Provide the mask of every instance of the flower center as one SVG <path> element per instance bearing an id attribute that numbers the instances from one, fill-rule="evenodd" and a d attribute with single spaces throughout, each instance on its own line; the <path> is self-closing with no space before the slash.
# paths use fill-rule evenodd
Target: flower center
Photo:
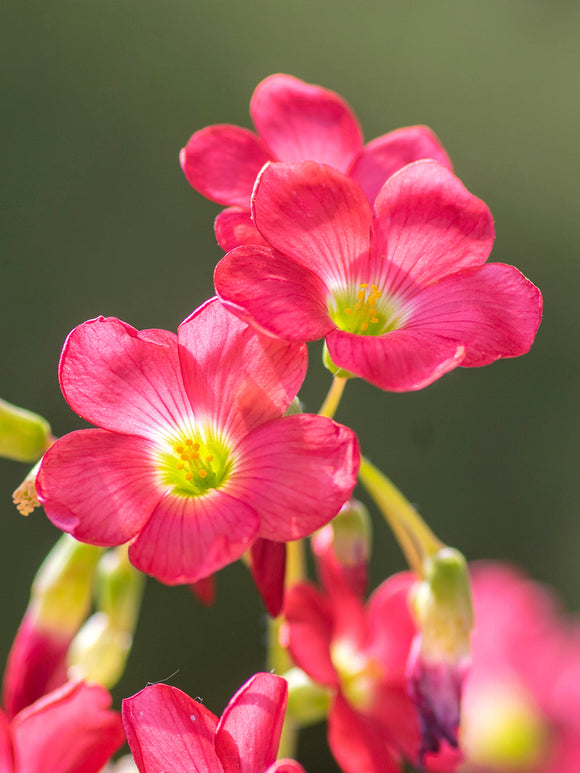
<path id="1" fill-rule="evenodd" d="M 160 452 L 159 457 L 159 470 L 163 484 L 167 485 L 175 495 L 188 497 L 203 495 L 211 489 L 219 488 L 227 479 L 231 470 L 232 462 L 229 449 L 222 443 L 214 439 L 203 439 L 199 436 L 184 436 L 171 440 L 169 444 L 171 450 Z"/>
<path id="2" fill-rule="evenodd" d="M 354 297 L 353 288 L 335 294 L 329 308 L 329 313 L 339 330 L 359 335 L 369 335 L 378 336 L 397 328 L 402 320 L 397 305 L 393 300 L 383 296 L 376 284 L 360 283 Z"/>
<path id="3" fill-rule="evenodd" d="M 467 761 L 505 773 L 524 773 L 539 766 L 544 758 L 549 744 L 549 734 L 545 721 L 531 699 L 515 685 L 508 683 L 494 683 L 478 688 L 464 707 L 461 734 L 461 746 L 465 749 Z"/>
<path id="4" fill-rule="evenodd" d="M 380 665 L 360 651 L 349 640 L 339 640 L 332 643 L 330 652 L 331 660 L 338 674 L 342 692 L 351 705 L 362 710 L 369 707 L 373 701 L 375 684 L 381 679 L 382 673 Z"/>

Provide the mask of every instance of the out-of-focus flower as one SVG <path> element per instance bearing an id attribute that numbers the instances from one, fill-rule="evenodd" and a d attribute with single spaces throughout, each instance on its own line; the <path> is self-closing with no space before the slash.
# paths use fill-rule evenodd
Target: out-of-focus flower
<path id="1" fill-rule="evenodd" d="M 110 547 L 130 541 L 129 557 L 134 566 L 168 584 L 194 583 L 240 557 L 258 537 L 281 542 L 302 538 L 332 519 L 355 486 L 360 457 L 355 433 L 329 419 L 305 414 L 282 416 L 298 392 L 306 371 L 307 348 L 262 336 L 225 310 L 215 299 L 196 310 L 179 328 L 177 336 L 165 330 L 138 331 L 115 318 L 99 318 L 80 325 L 68 337 L 61 356 L 59 380 L 68 403 L 79 414 L 103 428 L 76 431 L 58 440 L 44 457 L 37 479 L 37 493 L 52 523 L 82 541 Z"/>
<path id="2" fill-rule="evenodd" d="M 208 198 L 229 207 L 217 217 L 215 227 L 218 242 L 227 251 L 242 243 L 262 243 L 262 238 L 253 226 L 250 216 L 250 198 L 253 186 L 260 169 L 269 161 L 295 162 L 309 160 L 327 164 L 346 174 L 359 184 L 372 204 L 384 181 L 404 165 L 420 159 L 429 158 L 451 167 L 447 154 L 432 131 L 423 125 L 402 128 L 382 136 L 363 146 L 362 133 L 357 120 L 349 105 L 336 93 L 285 74 L 274 74 L 257 85 L 250 103 L 250 113 L 258 134 L 231 124 L 210 126 L 195 133 L 181 152 L 180 159 L 183 170 L 191 185 Z"/>
<path id="3" fill-rule="evenodd" d="M 580 627 L 563 616 L 554 597 L 547 589 L 528 579 L 515 569 L 502 564 L 483 563 L 472 566 L 472 583 L 476 624 L 472 640 L 472 663 L 464 688 L 460 741 L 465 757 L 461 773 L 577 773 L 580 769 Z"/>
<path id="4" fill-rule="evenodd" d="M 486 262 L 495 238 L 492 218 L 486 205 L 467 191 L 460 181 L 445 167 L 434 161 L 419 161 L 405 167 L 388 179 L 377 196 L 373 211 L 359 185 L 330 167 L 309 162 L 294 164 L 267 164 L 255 185 L 252 203 L 252 219 L 267 245 L 243 245 L 229 252 L 217 265 L 214 276 L 217 293 L 229 309 L 260 330 L 284 340 L 300 342 L 325 338 L 332 367 L 361 377 L 384 390 L 400 392 L 423 388 L 457 366 L 476 367 L 529 351 L 541 319 L 541 292 L 513 266 Z"/>
<path id="5" fill-rule="evenodd" d="M 120 716 L 110 709 L 111 700 L 109 695 L 102 687 L 81 682 L 69 682 L 20 711 L 11 721 L 0 711 L 0 770 L 4 773 L 97 773 L 124 742 L 124 734 Z"/>
<path id="6" fill-rule="evenodd" d="M 259 673 L 246 682 L 231 699 L 220 718 L 178 689 L 164 684 L 150 685 L 134 696 L 123 701 L 122 717 L 129 744 L 140 773 L 180 773 L 186 769 L 202 773 L 304 773 L 303 767 L 293 760 L 276 760 L 287 701 L 287 685 L 283 678 L 271 674 Z"/>
<path id="7" fill-rule="evenodd" d="M 93 579 L 102 550 L 93 546 L 81 544 L 67 535 L 63 535 L 45 559 L 33 582 L 30 601 L 10 651 L 3 679 L 2 701 L 5 712 L 10 719 L 45 694 L 63 684 L 67 680 L 66 657 L 71 642 L 90 611 Z"/>
<path id="8" fill-rule="evenodd" d="M 325 585 L 323 592 L 311 583 L 297 584 L 287 591 L 284 611 L 286 623 L 281 632 L 281 642 L 288 647 L 294 663 L 317 683 L 330 689 L 332 695 L 328 719 L 328 741 L 333 754 L 345 773 L 395 773 L 400 771 L 401 757 L 413 762 L 420 762 L 420 732 L 416 707 L 407 692 L 406 666 L 410 647 L 416 631 L 406 600 L 415 578 L 410 573 L 395 575 L 384 582 L 371 595 L 366 605 L 337 569 L 334 556 L 325 554 L 318 545 L 317 562 L 327 564 L 320 573 Z M 423 760 L 430 770 L 453 770 L 457 756 L 446 747 L 440 755 L 426 754 Z"/>

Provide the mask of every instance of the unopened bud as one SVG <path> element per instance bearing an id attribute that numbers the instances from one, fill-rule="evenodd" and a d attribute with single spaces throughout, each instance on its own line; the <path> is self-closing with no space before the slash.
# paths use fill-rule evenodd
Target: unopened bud
<path id="1" fill-rule="evenodd" d="M 407 676 L 409 692 L 418 710 L 422 741 L 421 756 L 429 752 L 438 752 L 442 739 L 457 748 L 457 735 L 459 724 L 462 687 L 470 656 L 470 634 L 473 627 L 473 615 L 468 571 L 464 557 L 455 549 L 445 547 L 425 561 L 423 580 L 412 589 L 411 605 L 419 631 L 413 642 L 407 666 Z"/>
<path id="2" fill-rule="evenodd" d="M 127 632 L 115 628 L 106 614 L 98 611 L 90 617 L 82 627 L 69 648 L 67 657 L 68 667 L 68 676 L 70 680 L 82 679 L 96 682 L 109 689 L 117 683 L 123 674 L 132 643 L 132 636 Z"/>
<path id="3" fill-rule="evenodd" d="M 50 426 L 46 420 L 37 414 L 18 407 L 0 399 L 0 456 L 22 462 L 35 462 L 41 457 L 51 444 L 53 440 Z"/>
<path id="4" fill-rule="evenodd" d="M 288 683 L 288 700 L 287 711 L 288 715 L 298 726 L 303 727 L 316 723 L 326 718 L 329 709 L 330 697 L 330 690 L 311 680 L 309 676 L 299 668 L 293 667 L 283 675 Z"/>

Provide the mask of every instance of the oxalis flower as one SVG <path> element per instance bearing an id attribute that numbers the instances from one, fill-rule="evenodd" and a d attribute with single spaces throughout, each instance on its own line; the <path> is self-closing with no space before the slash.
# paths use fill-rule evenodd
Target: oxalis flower
<path id="1" fill-rule="evenodd" d="M 434 134 L 425 126 L 404 127 L 384 135 L 364 145 L 360 126 L 350 106 L 337 93 L 286 74 L 274 74 L 265 79 L 256 87 L 250 103 L 250 113 L 258 134 L 237 126 L 224 124 L 207 127 L 195 133 L 181 152 L 180 159 L 186 178 L 194 188 L 210 199 L 229 207 L 216 218 L 215 230 L 218 243 L 227 251 L 242 243 L 261 243 L 262 239 L 250 219 L 250 197 L 255 180 L 264 164 L 270 161 L 294 162 L 308 160 L 328 164 L 346 174 L 358 183 L 372 203 L 385 180 L 404 165 L 423 158 L 431 158 L 451 167 L 447 154 Z"/>
<path id="2" fill-rule="evenodd" d="M 418 161 L 393 174 L 380 190 L 373 211 L 359 185 L 330 167 L 310 162 L 266 165 L 253 189 L 252 210 L 254 222 L 268 246 L 244 245 L 229 252 L 216 267 L 214 278 L 218 294 L 231 310 L 269 334 L 290 341 L 310 341 L 325 337 L 332 364 L 387 391 L 419 390 L 459 365 L 471 367 L 486 365 L 499 358 L 519 356 L 529 350 L 541 320 L 541 292 L 514 267 L 500 263 L 486 264 L 494 239 L 493 219 L 486 205 L 470 193 L 448 169 L 434 161 Z"/>
<path id="3" fill-rule="evenodd" d="M 180 325 L 177 335 L 163 330 L 138 331 L 116 318 L 90 320 L 73 330 L 66 341 L 60 361 L 60 381 L 64 395 L 72 409 L 101 428 L 76 431 L 60 439 L 45 456 L 37 479 L 38 496 L 52 522 L 81 541 L 109 547 L 130 541 L 129 558 L 137 568 L 169 584 L 195 582 L 240 557 L 258 538 L 284 542 L 304 537 L 331 519 L 349 496 L 355 484 L 360 459 L 355 433 L 325 418 L 303 414 L 283 416 L 303 381 L 307 362 L 306 348 L 261 336 L 228 312 L 214 299 L 198 309 Z"/>
<path id="4" fill-rule="evenodd" d="M 140 773 L 180 773 L 185 770 L 200 773 L 304 773 L 304 768 L 294 760 L 276 760 L 287 701 L 287 683 L 282 677 L 259 672 L 249 679 L 232 698 L 220 718 L 177 688 L 162 684 L 148 686 L 137 694 L 123 701 L 122 717 L 129 744 Z"/>

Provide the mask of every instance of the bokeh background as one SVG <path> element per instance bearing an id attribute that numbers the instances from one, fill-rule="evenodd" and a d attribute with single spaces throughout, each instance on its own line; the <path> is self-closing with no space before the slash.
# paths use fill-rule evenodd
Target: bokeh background
<path id="1" fill-rule="evenodd" d="M 568 611 L 580 609 L 580 539 L 577 412 L 580 272 L 579 267 L 580 5 L 572 0 L 398 1 L 278 0 L 56 0 L 4 0 L 0 11 L 3 201 L 1 211 L 0 394 L 6 399 L 45 415 L 58 435 L 82 426 L 60 397 L 56 368 L 62 343 L 70 328 L 98 314 L 118 316 L 137 327 L 176 327 L 185 316 L 212 293 L 212 268 L 221 255 L 213 237 L 212 222 L 219 208 L 190 189 L 178 166 L 178 153 L 192 132 L 210 123 L 226 122 L 249 126 L 248 103 L 255 84 L 273 72 L 287 72 L 338 91 L 353 105 L 368 139 L 404 125 L 427 123 L 441 138 L 467 188 L 487 202 L 496 218 L 497 240 L 491 259 L 515 264 L 545 292 L 544 320 L 531 354 L 479 370 L 459 369 L 418 394 L 387 395 L 358 380 L 349 384 L 337 418 L 357 429 L 365 453 L 391 476 L 445 540 L 463 550 L 469 558 L 494 557 L 516 562 L 537 578 L 556 587 Z M 184 588 L 169 589 L 149 580 L 141 620 L 128 672 L 115 692 L 116 700 L 181 669 L 171 681 L 219 713 L 234 690 L 264 664 L 265 616 L 246 570 L 239 564 L 220 573 L 216 607 L 204 610 Z M 12 507 L 10 494 L 27 471 L 21 464 L 0 461 L 0 658 L 3 662 L 25 606 L 33 574 L 58 535 L 40 510 L 24 520 Z M 372 585 L 404 565 L 385 526 L 376 517 Z M 311 369 L 302 393 L 307 409 L 317 411 L 329 384 L 318 344 L 311 347 Z M 315 729 L 302 737 L 301 757 L 308 770 L 334 770 Z"/>

